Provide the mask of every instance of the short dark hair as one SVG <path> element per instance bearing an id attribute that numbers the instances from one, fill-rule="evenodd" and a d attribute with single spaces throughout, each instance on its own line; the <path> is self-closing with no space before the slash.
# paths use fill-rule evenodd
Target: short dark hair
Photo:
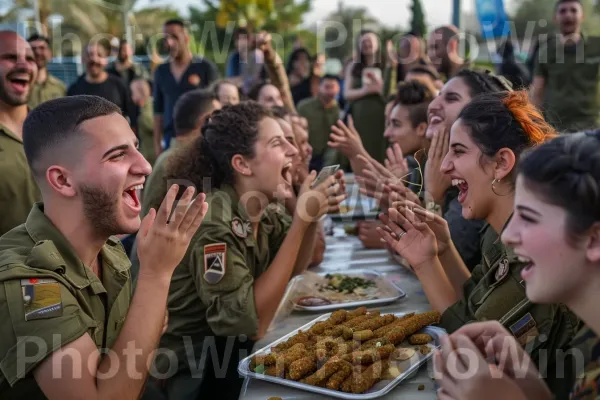
<path id="1" fill-rule="evenodd" d="M 112 114 L 121 114 L 120 108 L 112 102 L 97 96 L 80 95 L 64 97 L 42 103 L 29 113 L 23 124 L 23 144 L 28 163 L 35 176 L 43 176 L 45 172 L 40 169 L 45 167 L 40 164 L 47 155 L 56 153 L 56 148 L 82 135 L 79 126 L 84 122 L 91 119 Z"/>
<path id="2" fill-rule="evenodd" d="M 292 114 L 285 108 L 280 106 L 275 106 L 270 108 L 270 110 L 275 118 L 282 119 L 284 119 Z"/>
<path id="3" fill-rule="evenodd" d="M 320 78 L 320 83 L 322 83 L 326 80 L 334 80 L 339 83 L 340 80 L 338 79 L 340 78 L 335 75 L 331 74 L 326 74 Z"/>
<path id="4" fill-rule="evenodd" d="M 166 26 L 171 25 L 177 25 L 184 29 L 186 28 L 185 24 L 183 20 L 178 18 L 171 18 L 173 19 L 169 19 L 162 25 Z"/>
<path id="5" fill-rule="evenodd" d="M 176 136 L 182 136 L 198 128 L 198 119 L 203 115 L 212 111 L 215 108 L 213 102 L 215 98 L 214 94 L 211 90 L 205 89 L 196 89 L 183 94 L 177 101 L 174 108 L 174 115 L 173 119 Z"/>
<path id="6" fill-rule="evenodd" d="M 265 86 L 272 84 L 269 80 L 260 80 L 252 86 L 248 92 L 248 97 L 252 100 L 253 100 L 257 101 L 261 91 Z"/>
<path id="7" fill-rule="evenodd" d="M 555 6 L 554 11 L 556 12 L 561 4 L 568 3 L 577 3 L 583 6 L 581 0 L 557 0 L 555 4 Z"/>
<path id="8" fill-rule="evenodd" d="M 39 40 L 46 42 L 50 47 L 50 42 L 49 38 L 43 35 L 36 33 L 32 35 L 26 40 L 30 43 L 36 41 L 41 41 Z"/>
<path id="9" fill-rule="evenodd" d="M 412 81 L 402 82 L 398 85 L 398 89 L 395 100 L 395 104 L 402 106 L 407 108 L 412 126 L 416 128 L 419 124 L 428 122 L 427 113 L 428 107 L 434 96 L 428 88 L 420 82 Z"/>
<path id="10" fill-rule="evenodd" d="M 428 75 L 434 80 L 441 80 L 441 77 L 435 68 L 429 65 L 419 65 L 408 70 L 407 74 L 410 73 L 424 74 Z"/>
<path id="11" fill-rule="evenodd" d="M 233 81 L 226 79 L 219 79 L 212 84 L 212 88 L 215 98 L 219 99 L 218 98 L 219 91 L 222 85 L 227 84 L 234 86 L 237 90 L 241 101 L 242 97 L 242 94 L 239 87 Z"/>
<path id="12" fill-rule="evenodd" d="M 236 40 L 239 36 L 244 35 L 249 35 L 249 30 L 245 27 L 239 27 L 235 29 L 233 36 Z"/>
<path id="13" fill-rule="evenodd" d="M 581 235 L 585 233 L 592 225 L 600 220 L 600 131 L 594 131 L 562 136 L 540 146 L 529 153 L 520 161 L 518 171 L 529 189 L 536 193 L 539 198 L 548 203 L 562 208 L 567 212 L 566 227 L 567 243 L 574 246 Z"/>

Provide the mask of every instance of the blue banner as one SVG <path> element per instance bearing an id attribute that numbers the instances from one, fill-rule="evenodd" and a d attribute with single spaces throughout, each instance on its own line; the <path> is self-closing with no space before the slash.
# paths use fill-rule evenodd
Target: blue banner
<path id="1" fill-rule="evenodd" d="M 478 17 L 481 28 L 481 32 L 484 39 L 488 40 L 506 37 L 510 34 L 510 26 L 508 18 L 504 8 L 503 0 L 475 0 L 475 3 Z"/>

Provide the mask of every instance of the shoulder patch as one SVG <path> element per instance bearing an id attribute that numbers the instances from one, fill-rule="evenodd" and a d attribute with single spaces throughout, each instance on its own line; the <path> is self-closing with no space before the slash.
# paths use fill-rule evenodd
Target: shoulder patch
<path id="1" fill-rule="evenodd" d="M 204 278 L 207 283 L 211 284 L 215 284 L 221 281 L 225 274 L 226 270 L 226 250 L 227 246 L 226 243 L 217 243 L 219 244 L 204 245 Z"/>
<path id="2" fill-rule="evenodd" d="M 239 217 L 235 217 L 232 219 L 231 226 L 232 230 L 236 236 L 237 236 L 244 239 L 247 238 L 249 231 L 250 224 L 248 223 L 244 223 Z"/>
<path id="3" fill-rule="evenodd" d="M 62 316 L 63 308 L 60 290 L 60 284 L 54 279 L 29 278 L 21 280 L 21 284 L 26 321 Z"/>

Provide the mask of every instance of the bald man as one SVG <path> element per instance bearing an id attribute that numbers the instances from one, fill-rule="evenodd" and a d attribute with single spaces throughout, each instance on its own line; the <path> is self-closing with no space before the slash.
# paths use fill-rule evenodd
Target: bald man
<path id="1" fill-rule="evenodd" d="M 448 80 L 455 76 L 461 69 L 469 67 L 469 63 L 459 55 L 459 29 L 452 25 L 437 27 L 428 37 L 427 46 L 427 54 L 433 64 L 439 73 L 445 75 L 446 79 Z"/>
<path id="2" fill-rule="evenodd" d="M 26 40 L 12 31 L 0 31 L 0 236 L 25 221 L 33 204 L 41 199 L 41 195 L 29 169 L 23 148 L 22 133 L 22 126 L 28 112 L 27 104 L 38 72 L 33 51 Z"/>
<path id="3" fill-rule="evenodd" d="M 121 78 L 110 74 L 105 70 L 108 63 L 108 53 L 107 49 L 98 43 L 90 43 L 84 50 L 82 56 L 82 63 L 84 64 L 86 71 L 76 82 L 72 84 L 67 93 L 68 96 L 79 95 L 93 95 L 101 97 L 115 104 L 121 109 L 122 113 L 128 120 L 134 131 L 137 125 L 137 114 L 128 88 Z"/>

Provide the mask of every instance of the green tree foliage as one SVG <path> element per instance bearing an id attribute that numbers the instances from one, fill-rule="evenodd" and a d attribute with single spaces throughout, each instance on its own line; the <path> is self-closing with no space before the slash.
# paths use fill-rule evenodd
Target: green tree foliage
<path id="1" fill-rule="evenodd" d="M 412 11 L 411 30 L 416 36 L 424 37 L 426 33 L 426 28 L 425 17 L 422 5 L 420 0 L 413 0 L 413 3 L 411 7 Z"/>

